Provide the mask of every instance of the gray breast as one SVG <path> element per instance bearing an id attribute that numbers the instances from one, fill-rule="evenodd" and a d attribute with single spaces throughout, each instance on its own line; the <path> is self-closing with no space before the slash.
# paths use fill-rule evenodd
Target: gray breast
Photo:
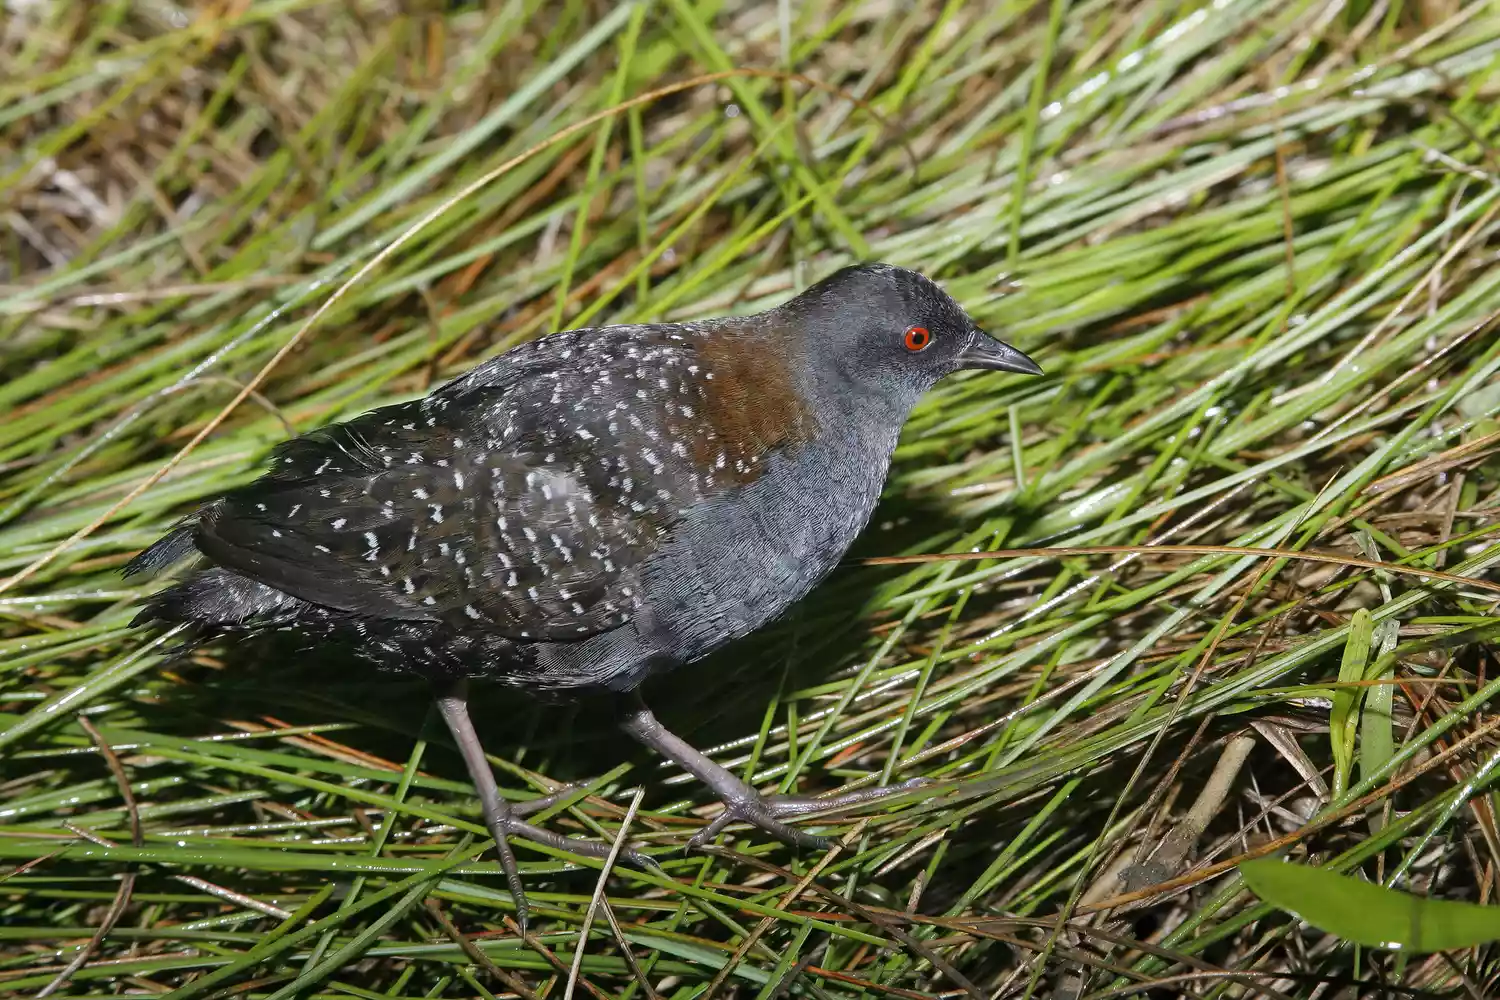
<path id="1" fill-rule="evenodd" d="M 766 624 L 803 597 L 835 567 L 867 523 L 879 498 L 897 435 L 893 432 L 855 447 L 825 439 L 814 440 L 790 456 L 777 456 L 759 480 L 695 512 L 646 563 L 642 580 L 657 641 L 674 661 L 688 663 Z"/>

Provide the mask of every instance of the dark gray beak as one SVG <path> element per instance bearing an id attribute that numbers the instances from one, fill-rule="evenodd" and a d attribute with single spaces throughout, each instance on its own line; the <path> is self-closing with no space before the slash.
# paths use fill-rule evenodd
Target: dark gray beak
<path id="1" fill-rule="evenodd" d="M 968 347 L 959 354 L 959 362 L 963 369 L 995 370 L 1030 375 L 1044 374 L 1042 368 L 1025 354 L 1013 347 L 980 331 L 976 330 Z"/>

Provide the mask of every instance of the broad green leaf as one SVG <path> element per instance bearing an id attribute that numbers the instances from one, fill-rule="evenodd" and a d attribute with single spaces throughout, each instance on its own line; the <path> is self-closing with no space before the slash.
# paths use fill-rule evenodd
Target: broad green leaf
<path id="1" fill-rule="evenodd" d="M 1238 866 L 1248 886 L 1263 900 L 1320 929 L 1356 944 L 1387 949 L 1425 952 L 1464 949 L 1500 939 L 1500 907 L 1425 898 L 1316 867 L 1266 858 L 1245 862 Z"/>

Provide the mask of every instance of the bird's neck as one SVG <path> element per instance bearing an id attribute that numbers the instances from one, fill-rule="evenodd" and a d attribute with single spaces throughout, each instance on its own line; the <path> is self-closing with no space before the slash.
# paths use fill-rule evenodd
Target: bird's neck
<path id="1" fill-rule="evenodd" d="M 902 385 L 887 386 L 875 385 L 867 380 L 856 380 L 834 373 L 806 390 L 816 402 L 812 409 L 818 416 L 820 436 L 847 439 L 848 448 L 871 458 L 878 456 L 887 461 L 903 426 L 921 394 Z"/>

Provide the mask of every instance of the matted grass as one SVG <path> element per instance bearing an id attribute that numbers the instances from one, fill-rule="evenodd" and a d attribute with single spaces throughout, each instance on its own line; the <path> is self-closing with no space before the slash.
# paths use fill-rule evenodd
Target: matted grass
<path id="1" fill-rule="evenodd" d="M 714 807 L 705 794 L 614 736 L 601 705 L 540 709 L 506 691 L 482 692 L 476 715 L 508 792 L 523 798 L 575 780 L 585 787 L 543 822 L 602 841 L 624 834 L 658 858 L 666 874 L 610 873 L 570 992 L 595 997 L 1144 996 L 1254 997 L 1495 996 L 1500 969 L 1491 950 L 1405 958 L 1356 950 L 1256 903 L 1233 870 L 1237 858 L 1276 849 L 1427 894 L 1489 901 L 1500 883 L 1495 797 L 1500 465 L 1500 16 L 1493 4 L 1448 2 L 702 3 L 164 3 L 7 1 L 0 16 L 0 619 L 0 942 L 0 992 L 96 995 L 393 997 L 564 996 L 601 865 L 522 846 L 535 917 L 523 941 L 457 755 L 428 717 L 421 683 L 217 647 L 171 663 L 126 624 L 149 585 L 126 585 L 118 568 L 199 499 L 250 477 L 286 435 L 414 394 L 519 341 L 559 327 L 758 310 L 852 258 L 884 258 L 937 276 L 981 321 L 1040 360 L 1047 378 L 956 377 L 911 420 L 862 557 L 1043 547 L 1149 546 L 1154 550 L 846 567 L 783 624 L 649 691 L 667 721 L 766 788 L 813 790 L 926 775 L 935 783 L 887 809 L 819 821 L 843 846 L 824 858 L 732 832 L 712 855 L 679 849 Z M 494 168 L 590 116 L 654 88 L 736 66 L 791 71 L 811 79 L 734 76 L 635 106 L 554 141 L 412 233 L 413 223 Z M 403 233 L 406 241 L 330 307 L 248 395 L 242 392 L 343 281 Z M 122 504 L 240 394 L 246 401 L 151 488 Z M 1334 553 L 1333 563 L 1176 548 L 1219 545 Z"/>

